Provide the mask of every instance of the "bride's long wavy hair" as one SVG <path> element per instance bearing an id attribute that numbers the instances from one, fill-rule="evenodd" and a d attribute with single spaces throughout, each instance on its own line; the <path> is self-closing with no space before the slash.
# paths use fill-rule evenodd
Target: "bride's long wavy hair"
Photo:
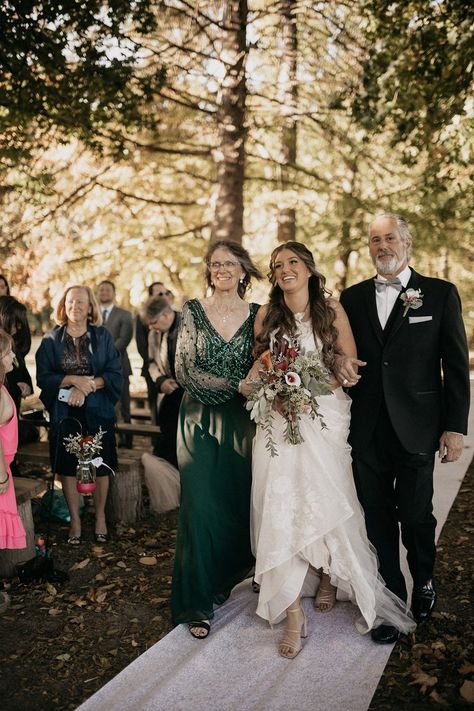
<path id="1" fill-rule="evenodd" d="M 301 243 L 294 241 L 289 241 L 278 246 L 271 254 L 268 277 L 272 285 L 269 297 L 268 308 L 262 326 L 262 330 L 256 339 L 254 350 L 255 357 L 260 356 L 269 346 L 271 335 L 274 331 L 277 338 L 286 334 L 293 336 L 296 332 L 297 328 L 293 313 L 285 303 L 284 293 L 277 283 L 275 273 L 275 263 L 280 252 L 286 249 L 291 251 L 305 264 L 311 275 L 308 282 L 310 318 L 315 339 L 319 338 L 322 345 L 322 355 L 323 361 L 327 368 L 332 370 L 335 357 L 339 352 L 337 345 L 338 332 L 334 324 L 336 314 L 328 300 L 332 293 L 325 286 L 326 280 L 324 276 L 317 271 L 313 255 L 309 249 Z"/>

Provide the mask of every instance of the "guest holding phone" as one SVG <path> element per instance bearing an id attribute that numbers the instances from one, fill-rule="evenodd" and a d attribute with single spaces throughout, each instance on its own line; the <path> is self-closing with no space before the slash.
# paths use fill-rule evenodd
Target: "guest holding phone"
<path id="1" fill-rule="evenodd" d="M 76 488 L 75 476 L 77 463 L 75 456 L 64 451 L 63 440 L 67 434 L 78 433 L 95 435 L 101 427 L 105 432 L 100 455 L 108 467 L 116 469 L 117 459 L 114 431 L 115 417 L 115 404 L 120 397 L 122 389 L 122 378 L 120 358 L 110 333 L 102 326 L 98 304 L 90 288 L 81 285 L 69 287 L 62 296 L 55 311 L 55 319 L 58 325 L 44 336 L 36 355 L 37 381 L 41 391 L 40 397 L 50 415 L 50 455 L 52 465 L 60 476 L 71 517 L 71 523 L 68 542 L 71 546 L 82 543 L 79 507 L 80 498 Z M 97 486 L 94 493 L 95 515 L 95 541 L 102 544 L 109 539 L 105 517 L 105 506 L 109 483 L 107 467 L 102 466 L 97 469 Z"/>

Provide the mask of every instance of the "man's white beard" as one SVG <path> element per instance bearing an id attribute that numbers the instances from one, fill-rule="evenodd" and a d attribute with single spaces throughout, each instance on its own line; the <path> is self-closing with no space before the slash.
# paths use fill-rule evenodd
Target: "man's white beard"
<path id="1" fill-rule="evenodd" d="M 375 260 L 375 265 L 378 273 L 382 275 L 387 275 L 393 274 L 399 270 L 402 265 L 403 259 L 398 261 L 398 258 L 394 255 L 387 260 L 377 256 Z"/>

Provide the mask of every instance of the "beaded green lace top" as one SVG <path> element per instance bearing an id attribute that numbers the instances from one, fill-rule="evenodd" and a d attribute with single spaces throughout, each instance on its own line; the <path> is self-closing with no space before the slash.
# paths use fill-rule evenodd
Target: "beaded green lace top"
<path id="1" fill-rule="evenodd" d="M 175 365 L 177 380 L 190 395 L 203 404 L 214 405 L 223 403 L 231 399 L 238 390 L 239 381 L 246 376 L 253 362 L 252 354 L 254 321 L 259 305 L 251 302 L 249 316 L 239 328 L 230 340 L 226 341 L 216 330 L 209 320 L 202 305 L 197 298 L 184 303 L 177 343 Z"/>

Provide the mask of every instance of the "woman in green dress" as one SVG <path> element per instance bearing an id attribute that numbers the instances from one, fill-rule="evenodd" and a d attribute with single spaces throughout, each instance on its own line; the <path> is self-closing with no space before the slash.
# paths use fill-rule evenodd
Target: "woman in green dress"
<path id="1" fill-rule="evenodd" d="M 221 241 L 212 244 L 206 256 L 206 280 L 212 294 L 207 298 L 189 300 L 183 308 L 175 360 L 176 376 L 185 391 L 181 406 L 178 430 L 178 461 L 181 479 L 181 499 L 172 592 L 172 615 L 175 623 L 187 623 L 192 636 L 203 639 L 209 633 L 214 603 L 221 604 L 228 598 L 233 587 L 250 574 L 254 564 L 249 535 L 249 522 L 251 479 L 251 448 L 255 429 L 244 406 L 240 388 L 252 364 L 253 327 L 258 305 L 243 300 L 252 277 L 263 278 L 243 247 L 233 242 Z"/>

